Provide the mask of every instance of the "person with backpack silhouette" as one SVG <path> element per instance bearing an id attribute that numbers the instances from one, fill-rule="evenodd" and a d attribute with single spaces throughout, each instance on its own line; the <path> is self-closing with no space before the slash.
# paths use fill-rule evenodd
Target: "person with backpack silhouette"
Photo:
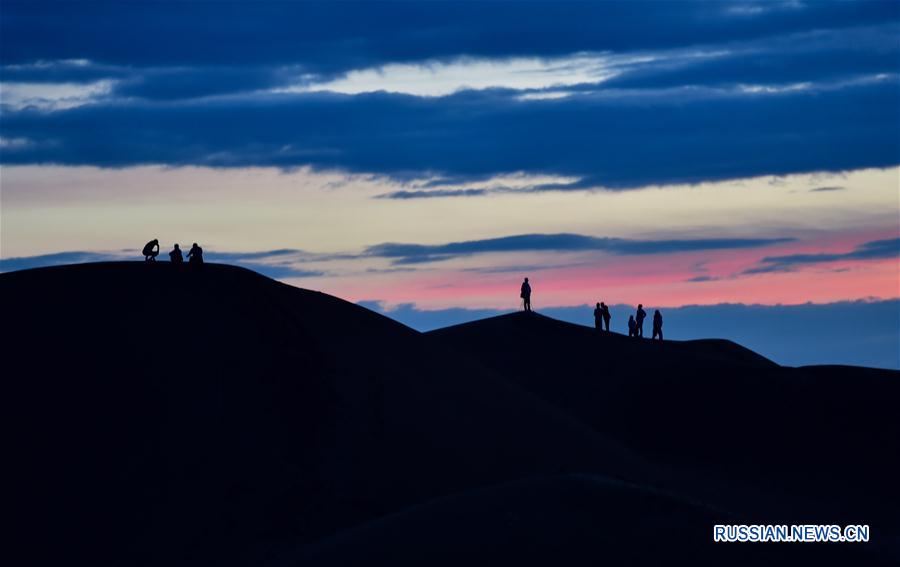
<path id="1" fill-rule="evenodd" d="M 611 315 L 608 306 L 606 306 L 604 302 L 601 302 L 600 305 L 602 313 L 603 322 L 605 323 L 605 329 L 608 333 L 610 329 L 610 323 Z"/>
<path id="2" fill-rule="evenodd" d="M 183 256 L 182 252 L 177 243 L 175 243 L 173 250 L 169 252 L 170 262 L 174 264 L 183 264 Z"/>
<path id="3" fill-rule="evenodd" d="M 600 302 L 597 302 L 593 313 L 595 325 L 595 329 L 598 331 L 602 331 L 603 319 L 603 313 Z"/>
<path id="4" fill-rule="evenodd" d="M 636 336 L 636 323 L 633 315 L 629 315 L 628 326 L 628 337 L 632 337 Z"/>
<path id="5" fill-rule="evenodd" d="M 643 308 L 642 304 L 639 304 L 637 310 L 635 318 L 636 325 L 635 328 L 635 336 L 639 337 L 643 337 L 643 322 L 647 315 Z"/>
<path id="6" fill-rule="evenodd" d="M 531 304 L 530 300 L 531 292 L 531 287 L 527 276 L 521 286 L 520 296 L 523 300 L 523 307 L 526 312 L 531 312 Z"/>
<path id="7" fill-rule="evenodd" d="M 662 327 L 663 321 L 661 314 L 659 310 L 655 310 L 653 321 L 652 340 L 658 337 L 661 342 L 663 339 Z"/>
<path id="8" fill-rule="evenodd" d="M 155 262 L 158 255 L 160 251 L 159 244 L 157 239 L 153 239 L 147 243 L 144 247 L 142 251 L 146 262 Z"/>
<path id="9" fill-rule="evenodd" d="M 187 256 L 190 265 L 199 265 L 203 263 L 203 251 L 201 247 L 195 242 L 189 252 Z"/>

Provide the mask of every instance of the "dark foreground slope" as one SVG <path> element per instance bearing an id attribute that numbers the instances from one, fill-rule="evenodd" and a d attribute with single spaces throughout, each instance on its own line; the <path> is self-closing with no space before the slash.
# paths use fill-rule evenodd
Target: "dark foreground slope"
<path id="1" fill-rule="evenodd" d="M 516 313 L 429 332 L 430 339 L 475 358 L 513 383 L 579 418 L 604 436 L 618 440 L 653 463 L 668 487 L 765 523 L 807 522 L 872 524 L 877 548 L 900 550 L 900 427 L 900 372 L 851 367 L 784 368 L 726 340 L 659 342 L 606 333 L 533 314 Z"/>
<path id="2" fill-rule="evenodd" d="M 658 565 L 720 566 L 773 565 L 886 565 L 890 563 L 854 549 L 783 544 L 712 544 L 710 536 L 713 525 L 729 521 L 729 517 L 700 503 L 670 493 L 590 475 L 561 475 L 550 478 L 532 478 L 440 499 L 342 533 L 304 549 L 279 565 L 343 566 L 348 565 L 392 565 L 456 567 L 462 565 L 533 565 L 537 566 Z"/>
<path id="3" fill-rule="evenodd" d="M 35 563 L 63 559 L 99 564 L 256 561 L 263 548 L 306 542 L 430 498 L 512 478 L 587 469 L 616 475 L 628 461 L 587 427 L 499 380 L 476 365 L 449 357 L 418 333 L 380 315 L 330 296 L 280 284 L 247 270 L 212 264 L 197 270 L 167 264 L 120 263 L 83 265 L 25 271 L 0 275 L 4 334 L 4 396 L 14 427 L 18 527 L 32 545 Z"/>
<path id="4" fill-rule="evenodd" d="M 665 484 L 667 472 L 622 449 L 615 430 L 606 433 L 579 410 L 507 378 L 507 372 L 359 307 L 320 293 L 292 288 L 239 268 L 209 265 L 198 271 L 166 264 L 118 263 L 39 269 L 0 275 L 3 324 L 2 396 L 9 438 L 3 460 L 12 478 L 3 507 L 15 524 L 7 554 L 17 554 L 15 565 L 220 565 L 376 563 L 390 553 L 398 564 L 437 564 L 448 551 L 467 555 L 470 563 L 506 556 L 523 564 L 546 564 L 547 554 L 565 542 L 567 554 L 591 565 L 602 560 L 654 565 L 674 557 L 689 557 L 699 564 L 760 564 L 758 553 L 736 545 L 723 549 L 710 544 L 711 521 L 736 522 L 742 510 L 709 509 L 691 495 L 671 496 L 652 487 Z M 621 518 L 641 522 L 648 542 L 658 538 L 665 546 L 633 556 L 630 538 L 607 535 L 599 546 L 589 533 Z M 830 550 L 803 549 L 803 557 L 823 564 L 878 559 L 856 549 Z M 791 565 L 795 556 L 781 547 L 764 561 Z M 688 538 L 664 536 L 677 523 Z M 771 366 L 748 354 L 746 366 Z M 372 552 L 347 557 L 347 546 Z"/>

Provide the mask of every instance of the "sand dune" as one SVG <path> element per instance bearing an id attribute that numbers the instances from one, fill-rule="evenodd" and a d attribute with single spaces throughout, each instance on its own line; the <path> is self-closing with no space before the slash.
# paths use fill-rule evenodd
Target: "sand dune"
<path id="1" fill-rule="evenodd" d="M 661 558 L 688 557 L 707 562 L 723 556 L 711 545 L 710 508 L 737 519 L 765 517 L 764 497 L 777 501 L 805 477 L 822 494 L 819 513 L 884 526 L 893 509 L 884 503 L 897 492 L 887 480 L 897 477 L 897 417 L 897 374 L 849 368 L 784 369 L 728 341 L 637 345 L 623 337 L 596 337 L 591 330 L 542 318 L 513 315 L 423 335 L 368 310 L 324 294 L 290 287 L 239 268 L 209 264 L 198 270 L 161 263 L 99 263 L 0 274 L 4 337 L 4 398 L 10 420 L 13 536 L 22 564 L 161 565 L 254 565 L 304 560 L 337 564 L 364 559 L 347 547 L 432 565 L 489 549 L 492 558 L 532 556 L 522 541 L 532 541 L 536 559 L 565 544 L 570 557 L 625 557 L 619 536 L 589 536 L 619 521 L 654 527 L 660 551 L 635 554 L 633 564 L 656 564 Z M 839 439 L 806 436 L 803 445 L 753 443 L 751 431 L 769 432 L 811 421 Z M 849 551 L 856 560 L 875 560 L 886 551 L 874 544 Z M 808 500 L 801 494 L 777 510 L 779 522 Z M 736 426 L 737 437 L 708 432 L 717 419 Z M 755 565 L 761 555 L 734 547 L 729 556 Z M 506 513 L 529 516 L 524 524 L 502 524 Z M 766 549 L 778 560 L 795 556 L 784 547 Z M 602 373 L 593 364 L 601 356 L 610 359 Z"/>

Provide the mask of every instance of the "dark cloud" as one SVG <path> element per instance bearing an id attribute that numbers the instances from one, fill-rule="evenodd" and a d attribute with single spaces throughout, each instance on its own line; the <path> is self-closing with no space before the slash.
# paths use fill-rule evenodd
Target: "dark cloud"
<path id="1" fill-rule="evenodd" d="M 407 190 L 396 191 L 376 196 L 376 198 L 387 199 L 397 199 L 402 200 L 427 198 L 458 197 L 483 196 L 496 191 L 493 189 L 482 188 L 474 189 L 469 188 L 467 189 L 442 189 L 422 191 L 417 190 L 413 191 Z"/>
<path id="2" fill-rule="evenodd" d="M 549 270 L 557 270 L 589 265 L 587 262 L 570 262 L 572 263 L 554 264 L 524 264 L 489 267 L 465 268 L 460 271 L 483 274 L 502 273 L 530 273 Z"/>
<path id="3" fill-rule="evenodd" d="M 0 46 L 7 64 L 78 58 L 113 64 L 140 67 L 191 67 L 213 65 L 299 64 L 314 72 L 333 72 L 391 62 L 449 58 L 462 54 L 491 57 L 564 55 L 584 51 L 633 51 L 751 40 L 805 31 L 878 24 L 898 20 L 898 8 L 894 2 L 813 2 L 799 9 L 769 9 L 740 13 L 743 2 L 656 2 L 637 10 L 631 2 L 531 2 L 512 5 L 504 3 L 400 2 L 385 3 L 355 2 L 49 2 L 34 0 L 6 0 L 0 24 Z"/>
<path id="4" fill-rule="evenodd" d="M 23 257 L 0 258 L 0 272 L 7 272 L 35 268 L 78 263 L 97 262 L 123 259 L 123 253 L 106 253 L 75 251 L 67 251 L 56 253 Z M 133 253 L 137 256 L 137 250 Z"/>
<path id="5" fill-rule="evenodd" d="M 811 189 L 810 188 L 810 192 L 827 192 L 842 191 L 847 189 L 845 187 L 837 186 L 826 186 L 824 187 L 819 187 Z"/>
<path id="6" fill-rule="evenodd" d="M 137 97 L 152 100 L 174 100 L 198 98 L 208 96 L 245 93 L 284 86 L 291 83 L 291 76 L 284 71 L 263 66 L 255 67 L 221 67 L 182 68 L 153 70 L 135 74 L 117 84 L 113 90 L 112 95 L 122 97 Z"/>
<path id="7" fill-rule="evenodd" d="M 709 86 L 760 85 L 775 86 L 808 82 L 823 82 L 844 80 L 883 73 L 898 73 L 897 61 L 900 56 L 900 44 L 894 40 L 900 32 L 900 27 L 895 22 L 879 26 L 823 32 L 817 31 L 743 45 L 728 44 L 706 56 L 688 56 L 660 59 L 623 68 L 621 74 L 603 83 L 603 88 L 634 89 L 656 89 L 698 85 Z"/>
<path id="8" fill-rule="evenodd" d="M 603 179 L 599 176 L 586 176 L 574 181 L 530 184 L 512 187 L 507 185 L 497 185 L 481 188 L 424 189 L 395 191 L 375 196 L 379 199 L 396 199 L 401 200 L 435 198 L 470 197 L 478 197 L 495 194 L 507 194 L 514 193 L 518 194 L 560 191 L 573 191 L 599 188 L 603 186 Z M 487 181 L 490 176 L 473 176 L 466 181 Z M 444 180 L 425 182 L 424 187 L 432 186 L 435 182 L 440 186 L 448 183 Z M 604 189 L 616 189 L 621 187 L 611 186 Z"/>
<path id="9" fill-rule="evenodd" d="M 804 265 L 836 262 L 841 261 L 861 261 L 896 258 L 900 257 L 900 238 L 895 238 L 868 242 L 856 247 L 853 251 L 842 253 L 797 254 L 778 256 L 769 256 L 762 259 L 758 265 L 742 272 L 746 274 L 752 274 L 791 271 Z"/>
<path id="10" fill-rule="evenodd" d="M 301 269 L 291 265 L 264 264 L 256 263 L 237 263 L 235 264 L 247 268 L 274 279 L 283 279 L 317 277 L 327 276 L 327 272 L 316 270 Z"/>
<path id="11" fill-rule="evenodd" d="M 677 340 L 712 338 L 730 339 L 784 365 L 845 364 L 900 369 L 900 299 L 883 301 L 848 301 L 825 304 L 782 305 L 769 306 L 761 305 L 727 304 L 670 308 L 645 304 L 646 309 L 661 309 L 664 316 L 666 338 Z M 455 308 L 435 310 L 418 309 L 412 304 L 403 304 L 389 309 L 380 301 L 364 301 L 359 304 L 384 314 L 420 331 L 426 331 L 502 314 L 509 310 Z M 624 333 L 629 314 L 634 312 L 634 306 L 611 303 L 609 298 L 590 298 L 591 305 L 546 308 L 538 310 L 541 314 L 578 324 L 593 326 L 592 303 L 601 299 L 611 306 L 611 330 Z"/>
<path id="12" fill-rule="evenodd" d="M 762 175 L 894 166 L 900 154 L 900 89 L 897 68 L 900 3 L 872 2 L 749 5 L 739 2 L 658 2 L 637 11 L 630 2 L 447 3 L 205 2 L 54 3 L 8 0 L 0 20 L 1 81 L 8 82 L 87 82 L 112 78 L 111 91 L 84 107 L 56 111 L 3 109 L 3 138 L 31 141 L 5 149 L 0 159 L 5 164 L 51 164 L 121 167 L 144 164 L 171 165 L 313 167 L 407 179 L 438 176 L 432 191 L 403 190 L 381 196 L 393 199 L 482 196 L 500 192 L 630 188 L 650 184 L 688 183 Z M 619 75 L 607 82 L 566 87 L 574 95 L 558 100 L 520 101 L 521 91 L 497 89 L 432 98 L 376 93 L 353 96 L 330 94 L 264 94 L 270 88 L 343 76 L 349 70 L 400 62 L 452 61 L 459 58 L 560 57 L 578 53 L 605 54 Z M 554 183 L 522 188 L 450 186 L 512 172 L 563 175 L 580 179 L 575 184 Z M 739 84 L 779 85 L 811 80 L 810 90 L 772 94 L 742 92 Z"/>
<path id="13" fill-rule="evenodd" d="M 789 242 L 791 238 L 732 239 L 726 238 L 650 240 L 635 240 L 595 237 L 577 234 L 562 233 L 558 234 L 528 234 L 433 245 L 394 243 L 385 243 L 367 247 L 363 255 L 388 258 L 399 264 L 415 264 L 445 260 L 457 257 L 488 253 L 536 251 L 562 251 L 566 252 L 597 251 L 620 255 L 670 254 L 706 250 L 754 248 Z"/>
<path id="14" fill-rule="evenodd" d="M 584 95 L 560 105 L 518 101 L 506 91 L 468 92 L 436 99 L 379 93 L 353 96 L 326 94 L 260 97 L 202 103 L 90 105 L 58 112 L 25 111 L 4 113 L 3 137 L 31 139 L 37 143 L 4 150 L 1 160 L 8 164 L 48 163 L 116 167 L 143 164 L 292 167 L 301 165 L 389 175 L 401 180 L 426 175 L 487 176 L 509 172 L 550 173 L 583 178 L 577 185 L 542 186 L 539 190 L 562 190 L 591 185 L 616 188 L 816 171 L 832 171 L 896 165 L 900 151 L 900 136 L 894 125 L 900 121 L 900 90 L 896 80 L 839 89 L 785 94 L 682 99 L 665 97 L 645 101 Z"/>
<path id="15" fill-rule="evenodd" d="M 313 258 L 314 254 L 298 249 L 275 249 L 275 250 L 240 252 L 226 252 L 212 251 L 205 254 L 208 259 L 223 262 L 248 262 L 272 259 L 278 259 L 287 256 L 298 257 L 302 259 Z"/>
<path id="16" fill-rule="evenodd" d="M 0 81 L 6 82 L 29 83 L 89 83 L 104 79 L 122 79 L 133 75 L 135 71 L 129 67 L 100 64 L 88 61 L 70 60 L 59 60 L 57 61 L 38 61 L 21 64 L 3 65 L 0 69 Z M 5 57 L 2 62 L 6 62 Z"/>

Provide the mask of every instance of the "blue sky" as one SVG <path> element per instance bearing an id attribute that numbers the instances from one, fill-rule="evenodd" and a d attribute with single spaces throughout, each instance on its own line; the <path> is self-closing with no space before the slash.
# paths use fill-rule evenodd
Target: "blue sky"
<path id="1" fill-rule="evenodd" d="M 400 316 L 399 305 L 454 321 L 453 313 L 470 314 L 515 308 L 518 282 L 530 274 L 543 306 L 571 310 L 602 298 L 612 305 L 655 304 L 678 310 L 690 305 L 820 305 L 824 314 L 863 300 L 896 310 L 900 284 L 900 3 L 835 1 L 647 2 L 53 2 L 5 0 L 0 15 L 0 221 L 0 271 L 64 262 L 129 257 L 147 241 L 203 243 L 211 258 L 246 265 L 279 279 L 356 301 L 374 301 Z M 874 339 L 866 361 L 897 360 L 898 348 Z M 684 336 L 715 331 L 684 311 Z M 734 332 L 735 310 L 721 307 L 721 335 Z"/>

